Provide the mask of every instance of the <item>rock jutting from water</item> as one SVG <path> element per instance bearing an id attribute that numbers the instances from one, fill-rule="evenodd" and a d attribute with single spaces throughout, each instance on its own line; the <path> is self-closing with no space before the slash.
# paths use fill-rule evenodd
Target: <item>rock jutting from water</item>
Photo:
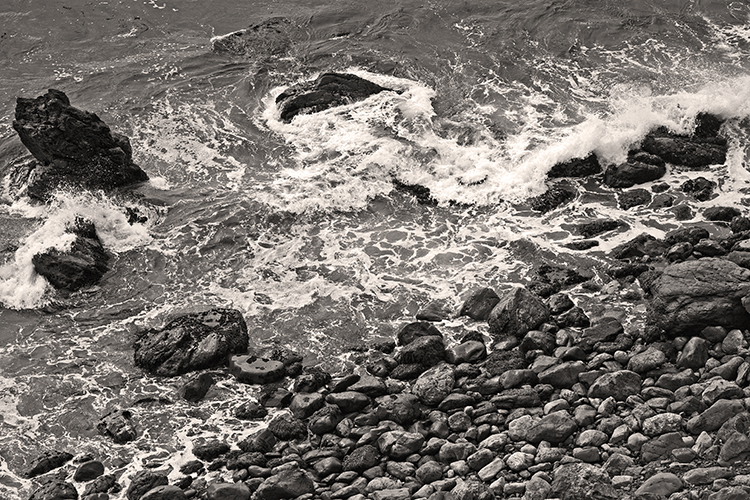
<path id="1" fill-rule="evenodd" d="M 148 180 L 147 174 L 133 162 L 131 145 L 127 137 L 113 132 L 96 114 L 73 107 L 65 93 L 51 88 L 47 93 L 34 99 L 18 98 L 13 125 L 21 140 L 37 162 L 28 169 L 27 192 L 30 197 L 46 201 L 55 189 L 68 187 L 108 191 Z"/>
<path id="2" fill-rule="evenodd" d="M 276 99 L 280 112 L 281 119 L 286 122 L 290 122 L 296 115 L 319 112 L 337 106 L 363 100 L 372 95 L 385 91 L 391 90 L 352 74 L 340 73 L 323 73 L 311 82 L 306 82 L 291 86 L 279 95 Z"/>

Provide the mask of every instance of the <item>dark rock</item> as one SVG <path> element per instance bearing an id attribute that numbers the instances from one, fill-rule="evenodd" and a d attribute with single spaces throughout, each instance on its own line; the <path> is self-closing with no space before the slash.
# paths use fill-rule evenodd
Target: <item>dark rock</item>
<path id="1" fill-rule="evenodd" d="M 87 484 L 84 490 L 83 495 L 84 499 L 88 495 L 99 493 L 105 493 L 114 489 L 119 489 L 116 476 L 112 474 L 100 476 L 94 479 Z"/>
<path id="2" fill-rule="evenodd" d="M 117 409 L 111 412 L 101 418 L 97 425 L 97 429 L 100 434 L 112 438 L 116 444 L 123 444 L 136 439 L 137 433 L 130 411 Z"/>
<path id="3" fill-rule="evenodd" d="M 697 435 L 704 431 L 711 432 L 718 430 L 726 422 L 731 418 L 745 410 L 742 401 L 732 400 L 718 400 L 710 407 L 698 415 L 691 418 L 686 424 L 686 430 L 692 434 Z"/>
<path id="4" fill-rule="evenodd" d="M 698 243 L 694 245 L 693 250 L 699 253 L 703 256 L 708 257 L 713 257 L 725 255 L 727 252 L 725 248 L 718 242 L 714 240 L 708 239 L 701 239 Z"/>
<path id="5" fill-rule="evenodd" d="M 377 440 L 378 448 L 382 454 L 396 460 L 402 460 L 419 451 L 424 443 L 425 439 L 422 434 L 403 431 L 389 431 L 382 434 Z"/>
<path id="6" fill-rule="evenodd" d="M 593 221 L 580 224 L 576 226 L 576 232 L 585 238 L 591 238 L 606 232 L 612 231 L 619 228 L 624 224 L 620 221 L 609 219 L 598 219 Z"/>
<path id="7" fill-rule="evenodd" d="M 697 337 L 692 337 L 685 345 L 682 351 L 678 357 L 676 363 L 678 367 L 689 368 L 695 370 L 705 367 L 704 366 L 709 357 L 709 344 L 703 338 Z"/>
<path id="8" fill-rule="evenodd" d="M 679 432 L 670 432 L 652 439 L 645 443 L 641 448 L 641 458 L 646 464 L 665 457 L 669 457 L 672 451 L 681 448 L 685 446 L 681 436 Z"/>
<path id="9" fill-rule="evenodd" d="M 712 198 L 713 194 L 713 190 L 716 186 L 716 183 L 703 177 L 696 177 L 698 178 L 688 180 L 681 186 L 681 190 L 686 193 L 689 194 L 698 201 L 706 201 Z"/>
<path id="10" fill-rule="evenodd" d="M 243 452 L 250 453 L 258 452 L 262 453 L 266 453 L 272 450 L 276 444 L 277 440 L 275 435 L 270 428 L 264 428 L 250 435 L 236 444 Z"/>
<path id="11" fill-rule="evenodd" d="M 400 346 L 404 346 L 410 343 L 419 337 L 426 336 L 433 336 L 442 337 L 442 335 L 438 329 L 432 324 L 428 322 L 414 322 L 408 324 L 401 328 L 397 335 L 397 344 Z"/>
<path id="12" fill-rule="evenodd" d="M 150 329 L 142 332 L 134 345 L 135 350 L 134 357 L 136 366 L 158 375 L 173 376 L 196 370 L 225 365 L 230 355 L 246 352 L 248 347 L 247 327 L 240 312 L 232 309 L 212 309 L 210 311 L 182 316 L 171 321 L 161 330 Z"/>
<path id="13" fill-rule="evenodd" d="M 691 169 L 699 169 L 716 164 L 724 164 L 726 160 L 727 145 L 726 140 L 716 135 L 708 138 L 705 133 L 710 127 L 703 128 L 700 124 L 697 129 L 702 135 L 695 134 L 691 136 L 672 134 L 662 127 L 649 133 L 642 142 L 641 149 L 646 152 L 655 155 L 672 164 L 685 166 Z M 699 124 L 703 122 L 705 116 L 710 116 L 703 114 L 696 119 Z"/>
<path id="14" fill-rule="evenodd" d="M 211 39 L 213 52 L 246 57 L 255 60 L 284 55 L 292 46 L 293 42 L 302 36 L 303 30 L 287 18 L 280 17 L 273 17 L 253 25 L 248 28 Z"/>
<path id="15" fill-rule="evenodd" d="M 487 355 L 486 345 L 480 341 L 470 340 L 454 346 L 446 351 L 446 360 L 450 363 L 457 365 L 464 363 L 474 363 L 479 362 L 485 359 Z"/>
<path id="16" fill-rule="evenodd" d="M 532 330 L 527 333 L 522 340 L 519 346 L 521 352 L 526 353 L 530 351 L 541 351 L 545 354 L 550 355 L 556 346 L 555 335 L 550 332 L 544 332 L 536 330 Z"/>
<path id="17" fill-rule="evenodd" d="M 588 397 L 605 399 L 610 396 L 614 397 L 617 401 L 625 401 L 628 396 L 640 393 L 642 381 L 641 378 L 637 373 L 626 370 L 620 370 L 618 371 L 606 373 L 599 377 L 590 387 L 588 393 Z"/>
<path id="18" fill-rule="evenodd" d="M 652 210 L 656 210 L 664 208 L 668 208 L 673 206 L 676 198 L 668 194 L 658 194 L 653 197 L 652 203 L 648 206 Z"/>
<path id="19" fill-rule="evenodd" d="M 268 428 L 277 439 L 284 441 L 299 439 L 304 439 L 307 435 L 307 427 L 302 421 L 292 415 L 284 414 L 278 414 L 268 423 Z"/>
<path id="20" fill-rule="evenodd" d="M 90 460 L 79 465 L 74 474 L 73 480 L 77 482 L 87 482 L 95 479 L 103 475 L 105 471 L 105 468 L 101 461 L 94 460 Z"/>
<path id="21" fill-rule="evenodd" d="M 187 500 L 187 498 L 182 490 L 178 487 L 174 485 L 161 485 L 163 486 L 158 486 L 150 490 L 140 498 L 142 500 Z"/>
<path id="22" fill-rule="evenodd" d="M 408 183 L 402 181 L 393 176 L 392 181 L 394 188 L 398 191 L 414 196 L 419 204 L 430 206 L 435 206 L 439 203 L 433 197 L 429 188 L 421 185 Z"/>
<path id="23" fill-rule="evenodd" d="M 577 194 L 575 188 L 565 183 L 558 183 L 551 187 L 544 193 L 535 197 L 529 198 L 527 201 L 531 209 L 539 212 L 546 213 L 559 207 L 573 200 Z"/>
<path id="24" fill-rule="evenodd" d="M 575 241 L 562 245 L 566 248 L 577 251 L 583 251 L 599 246 L 599 242 L 595 240 L 581 240 L 579 241 Z"/>
<path id="25" fill-rule="evenodd" d="M 182 398 L 190 402 L 198 402 L 203 399 L 214 382 L 213 377 L 207 373 L 203 373 L 190 379 L 185 385 L 180 388 L 179 393 Z"/>
<path id="26" fill-rule="evenodd" d="M 557 292 L 561 289 L 582 283 L 593 278 L 594 274 L 590 270 L 584 269 L 579 269 L 545 263 L 540 265 L 536 268 L 534 273 L 537 277 L 531 285 L 532 291 L 543 297 L 548 297 Z M 532 288 L 541 284 L 543 287 L 546 283 L 552 285 L 552 292 L 544 294 Z"/>
<path id="27" fill-rule="evenodd" d="M 361 377 L 359 381 L 348 388 L 352 391 L 359 392 L 370 397 L 376 397 L 384 395 L 389 391 L 383 379 L 368 375 L 366 375 Z"/>
<path id="28" fill-rule="evenodd" d="M 615 500 L 619 497 L 611 482 L 609 475 L 597 466 L 581 463 L 563 464 L 555 470 L 552 491 L 553 495 L 561 500 Z"/>
<path id="29" fill-rule="evenodd" d="M 741 233 L 750 230 L 750 218 L 743 216 L 737 216 L 731 220 L 730 224 L 730 228 L 733 233 Z"/>
<path id="30" fill-rule="evenodd" d="M 638 277 L 651 269 L 648 264 L 639 262 L 625 262 L 611 265 L 607 270 L 607 274 L 617 279 L 623 279 L 631 276 Z"/>
<path id="31" fill-rule="evenodd" d="M 710 237 L 708 230 L 702 227 L 688 227 L 668 232 L 665 236 L 664 241 L 667 245 L 671 246 L 680 243 L 686 242 L 692 245 L 696 245 L 702 240 Z"/>
<path id="32" fill-rule="evenodd" d="M 168 478 L 164 475 L 155 473 L 147 469 L 145 469 L 136 473 L 132 478 L 129 486 L 126 492 L 126 496 L 128 500 L 138 500 L 150 490 L 156 487 L 168 484 Z"/>
<path id="33" fill-rule="evenodd" d="M 419 399 L 423 403 L 429 406 L 438 406 L 451 392 L 455 383 L 455 369 L 451 364 L 444 363 L 436 366 L 423 373 L 417 380 L 413 386 L 412 391 Z"/>
<path id="34" fill-rule="evenodd" d="M 460 309 L 459 316 L 466 316 L 478 321 L 487 321 L 492 310 L 500 300 L 495 291 L 490 288 L 482 288 L 473 292 L 466 300 Z"/>
<path id="35" fill-rule="evenodd" d="M 568 361 L 551 367 L 538 374 L 539 382 L 543 384 L 549 384 L 558 389 L 566 388 L 570 388 L 579 381 L 578 376 L 587 369 L 585 364 L 580 361 Z"/>
<path id="36" fill-rule="evenodd" d="M 326 402 L 337 405 L 344 414 L 362 410 L 370 404 L 371 400 L 364 394 L 354 391 L 346 391 L 338 393 L 332 393 L 326 396 Z"/>
<path id="37" fill-rule="evenodd" d="M 514 369 L 522 369 L 527 368 L 527 363 L 523 355 L 517 351 L 500 351 L 496 350 L 489 354 L 487 358 L 483 363 L 482 366 L 490 376 L 495 376 L 500 375 L 506 371 Z"/>
<path id="38" fill-rule="evenodd" d="M 343 459 L 343 467 L 345 471 L 354 471 L 360 473 L 377 465 L 380 461 L 380 455 L 377 449 L 373 446 L 369 444 L 356 448 Z"/>
<path id="39" fill-rule="evenodd" d="M 437 322 L 449 319 L 452 315 L 452 309 L 445 300 L 436 300 L 429 303 L 417 313 L 415 317 L 419 321 L 430 321 Z"/>
<path id="40" fill-rule="evenodd" d="M 578 428 L 577 424 L 566 411 L 562 410 L 548 414 L 536 422 L 532 423 L 526 431 L 526 440 L 533 444 L 537 444 L 543 441 L 547 441 L 553 444 L 558 444 L 564 441 L 575 432 Z"/>
<path id="41" fill-rule="evenodd" d="M 667 247 L 664 243 L 658 240 L 653 236 L 647 233 L 642 234 L 624 243 L 613 248 L 610 254 L 614 259 L 622 259 L 639 258 L 645 255 L 655 257 L 660 256 L 666 251 Z"/>
<path id="42" fill-rule="evenodd" d="M 644 189 L 633 189 L 622 192 L 618 197 L 620 209 L 627 210 L 636 206 L 644 205 L 650 202 L 652 198 L 650 192 Z"/>
<path id="43" fill-rule="evenodd" d="M 637 161 L 629 161 L 618 165 L 610 165 L 606 170 L 604 176 L 604 184 L 613 188 L 628 188 L 634 185 L 649 182 L 660 178 L 664 176 L 667 168 L 663 165 L 654 165 Z"/>
<path id="44" fill-rule="evenodd" d="M 293 393 L 284 388 L 274 384 L 268 384 L 262 387 L 261 392 L 258 397 L 259 403 L 265 407 L 274 408 L 279 408 L 288 406 L 293 397 Z"/>
<path id="45" fill-rule="evenodd" d="M 286 122 L 290 122 L 297 114 L 307 114 L 322 111 L 333 107 L 363 100 L 370 96 L 381 92 L 391 90 L 352 74 L 330 73 L 323 73 L 314 82 L 305 82 L 289 87 L 276 98 L 276 102 L 280 110 L 281 119 Z"/>
<path id="46" fill-rule="evenodd" d="M 39 163 L 29 176 L 28 185 L 28 195 L 45 201 L 56 188 L 63 186 L 70 186 L 93 190 L 109 190 L 149 180 L 147 174 L 133 163 L 131 146 L 127 137 L 114 133 L 95 114 L 72 107 L 67 96 L 59 90 L 50 89 L 48 93 L 35 99 L 18 98 L 13 126 L 23 143 Z"/>
<path id="47" fill-rule="evenodd" d="M 593 349 L 595 345 L 601 342 L 608 342 L 612 341 L 624 331 L 623 326 L 617 318 L 607 316 L 600 319 L 592 326 L 584 330 L 580 341 L 577 345 L 585 351 L 589 351 Z"/>
<path id="48" fill-rule="evenodd" d="M 741 211 L 734 207 L 709 207 L 704 210 L 703 213 L 705 219 L 711 221 L 718 221 L 731 222 L 734 218 L 742 215 Z"/>
<path id="49" fill-rule="evenodd" d="M 26 472 L 25 477 L 32 478 L 46 473 L 63 466 L 73 458 L 72 454 L 62 451 L 48 451 L 35 458 L 30 469 Z"/>
<path id="50" fill-rule="evenodd" d="M 510 336 L 521 339 L 529 330 L 535 329 L 550 318 L 549 311 L 544 303 L 536 296 L 523 287 L 517 287 L 501 293 L 501 300 L 493 309 L 488 320 L 491 334 L 498 339 Z"/>
<path id="51" fill-rule="evenodd" d="M 642 151 L 629 151 L 628 158 L 628 162 L 639 162 L 660 167 L 665 166 L 665 161 L 658 156 Z M 665 182 L 654 186 L 653 186 L 655 192 L 667 191 L 668 186 Z"/>
<path id="52" fill-rule="evenodd" d="M 416 378 L 429 368 L 425 365 L 419 364 L 399 364 L 385 376 L 398 380 L 412 380 Z M 379 374 L 372 372 L 376 375 Z"/>
<path id="53" fill-rule="evenodd" d="M 537 391 L 530 387 L 517 388 L 507 389 L 492 397 L 491 401 L 498 409 L 530 408 L 542 406 L 541 399 Z"/>
<path id="54" fill-rule="evenodd" d="M 705 258 L 699 260 L 679 263 L 668 266 L 649 288 L 654 298 L 649 305 L 649 313 L 652 322 L 670 334 L 675 335 L 700 331 L 703 327 L 718 325 L 731 329 L 738 328 L 742 329 L 750 327 L 750 316 L 743 306 L 742 299 L 750 293 L 750 271 L 742 268 L 731 262 L 715 258 Z"/>
<path id="55" fill-rule="evenodd" d="M 557 293 L 547 298 L 546 303 L 551 315 L 557 315 L 562 313 L 574 307 L 575 305 L 568 295 L 561 293 Z"/>
<path id="56" fill-rule="evenodd" d="M 321 435 L 332 432 L 343 418 L 341 411 L 338 406 L 330 404 L 329 403 L 316 411 L 310 418 L 308 423 L 308 427 L 313 434 Z"/>
<path id="57" fill-rule="evenodd" d="M 309 417 L 318 410 L 324 406 L 324 396 L 319 393 L 297 393 L 294 396 L 290 404 L 289 409 L 296 418 L 301 419 L 305 419 Z"/>
<path id="58" fill-rule="evenodd" d="M 28 500 L 78 500 L 78 493 L 75 487 L 70 483 L 62 481 L 58 479 L 54 479 L 44 483 L 32 493 Z"/>
<path id="59" fill-rule="evenodd" d="M 581 307 L 575 307 L 556 317 L 555 322 L 560 329 L 567 328 L 586 328 L 590 326 L 590 320 Z"/>
<path id="60" fill-rule="evenodd" d="M 74 234 L 75 238 L 69 250 L 62 251 L 54 248 L 50 248 L 32 257 L 32 263 L 36 272 L 47 279 L 55 288 L 72 291 L 96 284 L 109 269 L 108 265 L 109 257 L 106 253 L 92 222 L 78 217 L 73 226 L 66 227 L 66 232 Z"/>
<path id="61" fill-rule="evenodd" d="M 296 378 L 294 385 L 294 392 L 314 392 L 331 382 L 332 378 L 329 373 L 318 367 L 312 366 L 303 368 L 303 373 Z"/>
<path id="62" fill-rule="evenodd" d="M 572 177 L 587 177 L 591 175 L 595 175 L 601 172 L 601 167 L 597 157 L 593 152 L 584 158 L 576 158 L 556 164 L 548 171 L 547 175 L 549 178 Z"/>
<path id="63" fill-rule="evenodd" d="M 313 493 L 315 489 L 312 479 L 303 471 L 299 469 L 293 469 L 289 470 L 283 470 L 278 473 L 271 476 L 262 483 L 253 495 L 253 498 L 257 500 L 277 500 L 286 498 L 290 499 Z"/>
<path id="64" fill-rule="evenodd" d="M 433 366 L 445 359 L 445 348 L 442 337 L 434 336 L 423 336 L 417 338 L 403 347 L 398 358 L 399 363 L 412 364 L 420 364 L 429 367 Z"/>
<path id="65" fill-rule="evenodd" d="M 683 261 L 687 259 L 692 256 L 693 250 L 693 245 L 687 242 L 682 242 L 674 245 L 669 248 L 666 253 L 666 259 L 670 262 L 678 262 Z"/>
<path id="66" fill-rule="evenodd" d="M 199 459 L 207 462 L 214 460 L 230 451 L 230 447 L 226 442 L 215 440 L 193 445 L 193 454 Z"/>

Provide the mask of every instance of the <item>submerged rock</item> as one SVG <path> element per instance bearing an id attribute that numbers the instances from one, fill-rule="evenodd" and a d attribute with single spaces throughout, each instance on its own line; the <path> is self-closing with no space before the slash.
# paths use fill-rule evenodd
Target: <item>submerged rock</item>
<path id="1" fill-rule="evenodd" d="M 93 190 L 109 190 L 142 182 L 148 180 L 147 174 L 133 162 L 131 146 L 127 137 L 113 132 L 96 114 L 72 107 L 68 98 L 62 91 L 50 89 L 48 93 L 35 99 L 18 98 L 13 125 L 21 140 L 38 162 L 28 177 L 28 195 L 45 201 L 53 191 L 60 187 L 69 186 Z"/>
<path id="2" fill-rule="evenodd" d="M 273 56 L 283 55 L 290 49 L 295 39 L 300 36 L 301 30 L 295 23 L 285 17 L 273 17 L 246 28 L 224 35 L 216 37 L 211 40 L 213 52 L 247 57 L 251 59 L 262 59 Z"/>
<path id="3" fill-rule="evenodd" d="M 276 100 L 280 110 L 281 119 L 286 122 L 290 122 L 296 115 L 319 112 L 333 107 L 363 100 L 370 96 L 381 92 L 391 90 L 352 74 L 334 73 L 323 73 L 314 81 L 301 83 L 290 87 L 279 95 Z"/>
<path id="4" fill-rule="evenodd" d="M 205 312 L 185 315 L 172 320 L 161 330 L 150 329 L 142 332 L 134 345 L 135 350 L 134 355 L 135 365 L 155 374 L 165 376 L 175 376 L 191 371 L 225 365 L 231 355 L 246 352 L 248 347 L 247 327 L 241 313 L 237 310 L 217 308 Z"/>
<path id="5" fill-rule="evenodd" d="M 28 478 L 33 478 L 40 475 L 45 474 L 64 465 L 68 462 L 73 459 L 73 455 L 67 452 L 61 451 L 49 451 L 44 453 L 35 459 L 30 469 L 26 472 L 25 476 Z"/>
<path id="6" fill-rule="evenodd" d="M 542 213 L 546 213 L 559 207 L 573 200 L 578 195 L 574 187 L 564 183 L 559 183 L 549 188 L 545 193 L 531 198 L 526 201 L 530 205 L 531 209 Z"/>
<path id="7" fill-rule="evenodd" d="M 74 225 L 66 230 L 76 236 L 69 250 L 62 251 L 52 248 L 33 256 L 32 263 L 36 272 L 47 279 L 55 288 L 70 291 L 75 291 L 87 286 L 95 285 L 109 269 L 107 265 L 109 258 L 105 251 L 92 222 L 77 217 Z"/>
<path id="8" fill-rule="evenodd" d="M 719 325 L 729 329 L 737 328 L 744 329 L 750 327 L 750 315 L 742 304 L 750 292 L 750 271 L 729 261 L 716 258 L 705 258 L 695 261 L 687 261 L 668 266 L 649 288 L 654 298 L 649 305 L 651 321 L 670 334 L 697 333 L 704 327 Z"/>

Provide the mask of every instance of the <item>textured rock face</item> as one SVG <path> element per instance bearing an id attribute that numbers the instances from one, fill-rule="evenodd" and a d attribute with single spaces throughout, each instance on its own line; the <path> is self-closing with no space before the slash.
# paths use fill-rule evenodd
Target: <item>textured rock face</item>
<path id="1" fill-rule="evenodd" d="M 533 294 L 523 287 L 518 287 L 501 294 L 501 301 L 493 308 L 488 321 L 493 336 L 514 336 L 520 339 L 529 331 L 536 328 L 549 319 L 549 310 L 539 297 Z"/>
<path id="2" fill-rule="evenodd" d="M 68 228 L 67 232 L 74 234 L 75 238 L 70 249 L 65 251 L 60 251 L 53 248 L 33 256 L 32 263 L 36 272 L 47 279 L 55 288 L 70 291 L 75 291 L 87 286 L 95 285 L 109 269 L 107 264 L 109 260 L 92 222 L 78 218 L 73 226 Z"/>
<path id="3" fill-rule="evenodd" d="M 372 95 L 389 90 L 374 83 L 352 74 L 330 73 L 323 73 L 315 81 L 302 83 L 291 87 L 277 97 L 276 102 L 279 106 L 282 120 L 289 123 L 296 115 L 319 112 L 329 108 L 363 100 Z"/>
<path id="4" fill-rule="evenodd" d="M 162 330 L 149 330 L 142 332 L 134 346 L 135 350 L 134 357 L 136 365 L 154 374 L 165 376 L 174 376 L 195 370 L 224 365 L 231 354 L 243 353 L 247 351 L 248 345 L 247 327 L 240 312 L 232 309 L 214 309 L 206 312 L 182 316 L 172 321 Z"/>
<path id="5" fill-rule="evenodd" d="M 637 161 L 633 161 L 614 166 L 614 165 L 608 167 L 604 175 L 604 183 L 608 186 L 615 188 L 627 188 L 634 185 L 652 181 L 661 178 L 666 173 L 666 169 L 664 165 L 653 165 Z"/>
<path id="6" fill-rule="evenodd" d="M 570 464 L 559 467 L 555 472 L 552 488 L 553 494 L 563 500 L 600 500 L 615 499 L 619 497 L 612 485 L 612 481 L 607 473 L 595 466 L 587 464 Z"/>
<path id="7" fill-rule="evenodd" d="M 750 293 L 750 271 L 742 268 L 731 262 L 715 258 L 706 258 L 695 261 L 688 261 L 668 266 L 650 287 L 654 298 L 649 305 L 651 321 L 670 334 L 697 333 L 704 327 L 719 325 L 729 328 L 750 328 L 750 316 L 743 305 L 743 298 Z"/>
<path id="8" fill-rule="evenodd" d="M 288 51 L 301 32 L 300 28 L 290 20 L 282 17 L 273 17 L 244 29 L 211 39 L 213 52 L 247 57 L 251 59 L 261 59 L 269 57 L 282 55 Z"/>
<path id="9" fill-rule="evenodd" d="M 48 93 L 35 99 L 18 98 L 13 126 L 23 143 L 38 162 L 28 178 L 28 194 L 35 198 L 46 200 L 51 192 L 60 186 L 71 186 L 95 190 L 108 190 L 149 180 L 147 174 L 133 163 L 131 146 L 127 137 L 112 132 L 106 124 L 95 114 L 72 107 L 67 96 L 59 90 L 50 89 Z"/>

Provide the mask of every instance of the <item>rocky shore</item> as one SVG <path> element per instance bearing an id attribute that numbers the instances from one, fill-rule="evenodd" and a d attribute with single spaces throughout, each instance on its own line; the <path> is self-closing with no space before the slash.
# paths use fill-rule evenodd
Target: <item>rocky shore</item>
<path id="1" fill-rule="evenodd" d="M 750 468 L 744 463 L 750 454 L 750 348 L 750 220 L 735 206 L 702 210 L 706 223 L 722 230 L 712 232 L 696 224 L 672 231 L 660 238 L 645 233 L 611 250 L 605 258 L 603 286 L 590 271 L 552 263 L 539 267 L 534 278 L 499 289 L 478 288 L 452 306 L 443 302 L 429 303 L 389 341 L 372 344 L 350 354 L 360 368 L 356 373 L 328 373 L 286 349 L 258 350 L 249 345 L 245 321 L 240 311 L 217 309 L 176 318 L 161 329 L 140 331 L 133 345 L 135 365 L 158 377 L 192 375 L 180 392 L 187 401 L 200 402 L 218 375 L 258 387 L 258 398 L 238 403 L 232 413 L 258 430 L 239 441 L 194 439 L 179 472 L 149 467 L 129 476 L 103 458 L 57 450 L 42 454 L 25 473 L 36 484 L 30 500 L 84 499 L 173 500 L 196 498 L 209 500 L 346 499 L 400 500 L 409 498 L 479 500 L 496 498 L 581 500 L 636 499 L 730 500 L 750 497 Z M 726 144 L 718 117 L 699 115 L 694 133 L 681 136 L 660 128 L 651 132 L 622 164 L 601 166 L 595 155 L 554 166 L 550 191 L 528 203 L 530 209 L 543 214 L 577 198 L 576 178 L 590 177 L 617 191 L 623 209 L 650 203 L 669 208 L 675 198 L 666 187 L 654 183 L 651 192 L 633 186 L 660 179 L 669 168 L 706 169 L 726 161 Z M 325 91 L 303 85 L 282 99 L 292 104 L 289 120 L 298 112 L 311 112 L 385 89 L 369 88 L 338 98 L 328 94 L 343 85 L 340 77 L 327 75 Z M 97 271 L 67 288 L 93 283 L 107 270 L 107 255 L 98 249 L 95 228 L 83 219 L 69 230 L 77 237 L 74 252 L 87 250 L 86 256 L 67 255 L 64 259 L 88 262 Z M 105 414 L 96 428 L 114 444 L 131 442 L 140 432 L 127 408 Z M 114 187 L 140 182 L 147 178 L 131 161 L 128 140 L 114 136 L 113 158 L 94 154 L 107 173 L 115 172 L 114 157 L 133 175 L 117 179 Z M 570 248 L 579 253 L 598 246 L 598 235 L 620 228 L 619 221 L 596 220 L 577 228 L 583 238 Z M 43 165 L 40 199 L 69 166 L 48 155 L 34 155 Z M 590 313 L 605 296 L 643 314 L 623 316 Z M 680 187 L 696 204 L 711 197 L 714 186 L 697 178 Z M 454 342 L 441 332 L 443 322 L 462 317 L 467 330 Z M 52 104 L 29 100 L 20 104 L 57 108 L 70 105 L 63 93 L 49 91 Z M 324 101 L 303 102 L 297 93 L 324 92 Z M 586 305 L 573 300 L 588 293 Z M 61 256 L 45 254 L 38 261 Z"/>

